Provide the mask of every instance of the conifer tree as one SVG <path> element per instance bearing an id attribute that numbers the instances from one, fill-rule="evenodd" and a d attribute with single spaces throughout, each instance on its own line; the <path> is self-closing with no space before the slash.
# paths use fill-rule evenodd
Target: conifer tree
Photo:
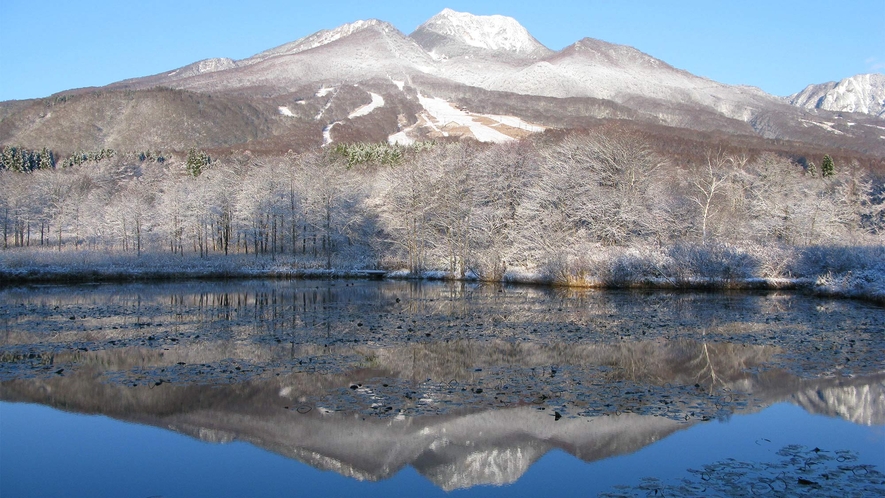
<path id="1" fill-rule="evenodd" d="M 204 151 L 198 151 L 192 147 L 188 152 L 186 163 L 186 170 L 191 176 L 196 177 L 200 175 L 206 166 L 210 165 L 211 159 Z"/>
<path id="2" fill-rule="evenodd" d="M 821 176 L 825 178 L 834 175 L 835 171 L 834 162 L 829 155 L 825 155 L 822 162 L 821 169 Z"/>

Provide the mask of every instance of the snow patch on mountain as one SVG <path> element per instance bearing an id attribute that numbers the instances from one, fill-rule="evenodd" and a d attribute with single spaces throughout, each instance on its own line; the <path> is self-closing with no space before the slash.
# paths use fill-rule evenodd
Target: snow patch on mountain
<path id="1" fill-rule="evenodd" d="M 819 127 L 825 130 L 838 135 L 844 134 L 845 133 L 834 128 L 835 123 L 831 122 L 819 122 L 803 119 L 798 120 L 803 123 L 803 126 L 814 125 Z"/>
<path id="2" fill-rule="evenodd" d="M 336 122 L 331 123 L 325 127 L 322 132 L 323 136 L 323 147 L 330 145 L 333 141 L 331 134 L 332 128 L 336 125 L 341 123 L 336 121 Z"/>
<path id="3" fill-rule="evenodd" d="M 278 109 L 279 113 L 284 116 L 291 117 L 295 117 L 297 116 L 293 113 L 291 111 L 288 107 L 289 106 L 279 106 Z"/>
<path id="4" fill-rule="evenodd" d="M 335 87 L 327 87 L 324 85 L 315 93 L 316 97 L 324 97 L 335 90 Z"/>
<path id="5" fill-rule="evenodd" d="M 351 119 L 367 115 L 376 109 L 385 106 L 385 101 L 383 97 L 375 93 L 370 92 L 371 98 L 371 102 L 358 108 L 348 115 L 348 118 Z"/>
<path id="6" fill-rule="evenodd" d="M 885 118 L 885 75 L 874 73 L 853 76 L 837 82 L 831 82 L 808 86 L 802 91 L 786 98 L 791 104 L 808 109 L 820 109 L 838 112 L 852 112 L 863 113 Z"/>
<path id="7" fill-rule="evenodd" d="M 403 130 L 397 133 L 393 134 L 388 137 L 388 143 L 392 145 L 399 145 L 408 146 L 414 144 L 415 140 L 409 135 L 409 131 L 411 131 L 411 126 L 410 129 Z"/>
<path id="8" fill-rule="evenodd" d="M 538 42 L 528 31 L 513 18 L 499 15 L 485 16 L 478 16 L 468 13 L 457 12 L 447 8 L 423 24 L 413 33 L 412 38 L 426 38 L 430 33 L 458 41 L 468 46 L 495 51 L 504 51 L 522 54 L 530 54 L 538 52 L 550 52 Z M 436 53 L 431 47 L 428 52 Z"/>
<path id="9" fill-rule="evenodd" d="M 440 128 L 465 128 L 479 141 L 501 143 L 514 140 L 515 139 L 477 121 L 467 112 L 457 108 L 447 101 L 440 98 L 431 98 L 425 97 L 419 93 L 418 97 L 421 104 L 434 119 Z"/>
<path id="10" fill-rule="evenodd" d="M 513 116 L 486 114 L 476 114 L 479 116 L 485 117 L 498 122 L 499 124 L 533 133 L 542 132 L 546 130 L 546 127 L 530 123 L 525 121 L 520 118 Z"/>

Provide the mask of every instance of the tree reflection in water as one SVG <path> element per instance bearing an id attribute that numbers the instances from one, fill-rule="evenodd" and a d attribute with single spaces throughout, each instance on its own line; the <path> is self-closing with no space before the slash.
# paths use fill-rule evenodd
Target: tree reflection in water
<path id="1" fill-rule="evenodd" d="M 407 282 L 263 281 L 152 285 L 9 288 L 0 293 L 3 328 L 0 373 L 3 400 L 34 402 L 167 428 L 208 441 L 243 440 L 319 468 L 366 480 L 384 479 L 410 465 L 445 490 L 513 482 L 543 455 L 557 448 L 588 462 L 632 452 L 700 422 L 754 412 L 781 401 L 862 424 L 885 425 L 885 373 L 881 369 L 881 309 L 849 301 L 828 301 L 781 293 L 740 293 L 732 294 L 609 292 Z"/>

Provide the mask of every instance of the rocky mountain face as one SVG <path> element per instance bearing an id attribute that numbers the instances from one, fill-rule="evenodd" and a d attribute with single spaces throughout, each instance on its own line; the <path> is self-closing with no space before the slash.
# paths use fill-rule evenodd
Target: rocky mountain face
<path id="1" fill-rule="evenodd" d="M 66 151 L 107 147 L 129 150 L 191 146 L 287 150 L 351 141 L 385 141 L 408 144 L 416 140 L 453 137 L 499 142 L 513 140 L 551 128 L 579 128 L 610 119 L 627 120 L 637 125 L 693 130 L 734 137 L 787 141 L 880 156 L 885 155 L 885 142 L 881 128 L 883 76 L 864 75 L 829 86 L 811 87 L 787 101 L 750 87 L 730 86 L 690 74 L 632 48 L 587 38 L 556 52 L 544 46 L 514 19 L 502 16 L 477 16 L 445 9 L 407 36 L 388 23 L 377 20 L 359 21 L 330 30 L 324 30 L 242 60 L 210 59 L 157 75 L 121 81 L 99 90 L 79 90 L 36 101 L 0 103 L 0 144 Z M 157 86 L 172 90 L 164 99 L 156 99 Z M 168 103 L 169 99 L 189 102 L 181 110 Z M 853 112 L 849 118 L 832 111 Z M 152 130 L 132 134 L 134 128 Z"/>
<path id="2" fill-rule="evenodd" d="M 790 96 L 788 100 L 791 104 L 808 109 L 819 109 L 838 112 L 864 113 L 885 119 L 885 74 L 878 74 L 874 73 L 858 75 L 835 82 L 831 82 L 814 85 L 810 85 L 800 92 Z"/>

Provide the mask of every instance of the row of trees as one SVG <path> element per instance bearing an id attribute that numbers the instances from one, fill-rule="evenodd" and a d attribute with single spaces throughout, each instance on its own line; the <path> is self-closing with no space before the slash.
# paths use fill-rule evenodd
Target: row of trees
<path id="1" fill-rule="evenodd" d="M 7 170 L 15 172 L 28 172 L 40 169 L 49 169 L 55 167 L 55 159 L 53 153 L 45 147 L 39 151 L 29 150 L 21 147 L 9 146 L 0 146 L 0 170 Z"/>
<path id="2" fill-rule="evenodd" d="M 510 266 L 533 268 L 554 264 L 576 265 L 604 246 L 665 246 L 689 242 L 703 245 L 712 243 L 810 245 L 829 243 L 862 244 L 881 239 L 885 223 L 882 189 L 858 169 L 844 167 L 816 176 L 784 157 L 765 153 L 756 157 L 713 150 L 699 164 L 680 164 L 677 158 L 662 157 L 639 138 L 621 133 L 573 134 L 556 141 L 529 140 L 492 146 L 464 143 L 424 144 L 421 148 L 393 153 L 360 148 L 257 158 L 247 154 L 211 160 L 197 151 L 163 162 L 140 162 L 129 156 L 86 162 L 75 168 L 34 171 L 28 174 L 0 171 L 0 206 L 4 246 L 46 246 L 132 252 L 157 251 L 199 255 L 242 253 L 296 256 L 311 266 L 408 268 L 412 273 L 434 268 L 462 276 L 472 272 L 484 278 L 499 279 Z"/>

